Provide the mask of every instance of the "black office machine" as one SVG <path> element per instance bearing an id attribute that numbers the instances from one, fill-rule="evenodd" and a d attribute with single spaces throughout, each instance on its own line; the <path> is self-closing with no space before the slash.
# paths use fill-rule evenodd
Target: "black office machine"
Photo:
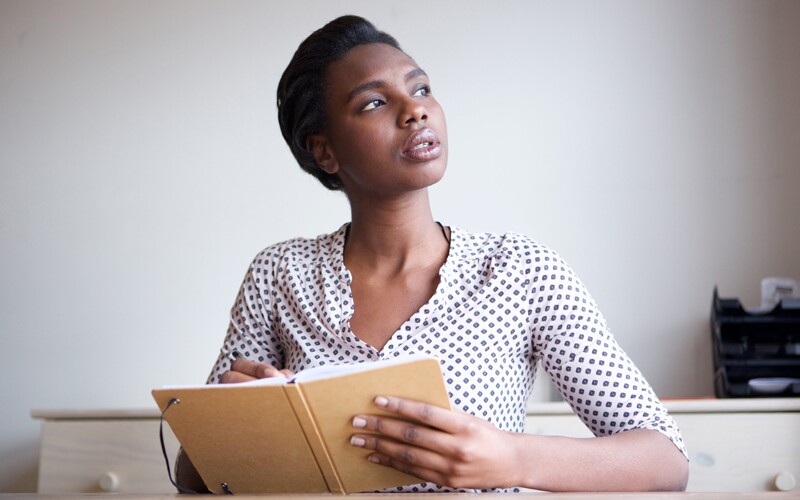
<path id="1" fill-rule="evenodd" d="M 771 310 L 760 312 L 748 312 L 737 298 L 720 298 L 715 286 L 711 311 L 711 326 L 715 373 L 714 377 L 715 393 L 717 397 L 795 397 L 800 395 L 800 298 L 784 298 Z"/>

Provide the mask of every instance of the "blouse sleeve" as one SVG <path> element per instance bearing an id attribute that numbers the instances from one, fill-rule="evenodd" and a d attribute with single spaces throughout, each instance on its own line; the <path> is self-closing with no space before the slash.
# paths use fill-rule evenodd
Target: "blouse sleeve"
<path id="1" fill-rule="evenodd" d="M 552 251 L 539 247 L 532 262 L 529 303 L 535 355 L 565 400 L 596 436 L 610 435 L 632 429 L 650 429 L 665 434 L 688 459 L 687 452 L 677 425 L 658 399 L 651 387 L 625 352 L 621 349 L 608 329 L 605 321 L 585 287 L 565 262 Z"/>
<path id="2" fill-rule="evenodd" d="M 270 253 L 266 250 L 255 257 L 246 274 L 230 313 L 230 320 L 225 339 L 216 362 L 208 378 L 207 383 L 218 383 L 222 374 L 228 371 L 236 356 L 282 368 L 284 357 L 283 349 L 273 327 L 272 301 L 273 275 Z"/>

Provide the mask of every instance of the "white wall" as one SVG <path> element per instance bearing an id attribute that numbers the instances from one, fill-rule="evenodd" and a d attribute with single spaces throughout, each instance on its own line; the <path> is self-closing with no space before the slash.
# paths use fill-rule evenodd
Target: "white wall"
<path id="1" fill-rule="evenodd" d="M 800 275 L 800 3 L 777 1 L 466 2 L 457 0 L 424 3 L 351 1 L 74 1 L 0 0 L 0 399 L 0 492 L 34 489 L 39 425 L 28 417 L 32 408 L 153 407 L 148 390 L 161 384 L 204 381 L 226 329 L 226 316 L 249 259 L 265 245 L 294 235 L 314 235 L 336 229 L 349 215 L 343 196 L 329 193 L 298 169 L 279 135 L 274 110 L 274 85 L 300 40 L 339 13 L 360 13 L 394 35 L 432 76 L 433 88 L 448 113 L 451 151 L 449 173 L 433 191 L 435 213 L 441 221 L 467 229 L 524 232 L 560 251 L 589 285 L 623 347 L 632 355 L 662 397 L 692 397 L 712 394 L 708 314 L 713 286 L 755 304 L 761 277 Z"/>

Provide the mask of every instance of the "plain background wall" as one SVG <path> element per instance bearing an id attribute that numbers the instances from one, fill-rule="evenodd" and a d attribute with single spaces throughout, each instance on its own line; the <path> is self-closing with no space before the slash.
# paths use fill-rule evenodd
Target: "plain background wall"
<path id="1" fill-rule="evenodd" d="M 338 228 L 350 215 L 343 195 L 330 193 L 296 166 L 278 132 L 273 89 L 299 41 L 336 15 L 358 12 L 396 36 L 432 77 L 433 89 L 447 112 L 450 142 L 449 174 L 431 192 L 437 219 L 473 231 L 524 232 L 560 251 L 589 286 L 616 335 L 662 397 L 703 397 L 713 393 L 708 315 L 713 287 L 755 306 L 761 277 L 800 275 L 800 1 L 727 1 L 485 2 L 452 0 L 423 3 L 359 1 L 74 1 L 0 0 L 0 435 L 0 491 L 34 490 L 39 424 L 28 417 L 32 408 L 154 407 L 148 391 L 158 385 L 204 381 L 223 339 L 228 311 L 250 258 L 267 244 L 298 235 L 311 236 Z"/>

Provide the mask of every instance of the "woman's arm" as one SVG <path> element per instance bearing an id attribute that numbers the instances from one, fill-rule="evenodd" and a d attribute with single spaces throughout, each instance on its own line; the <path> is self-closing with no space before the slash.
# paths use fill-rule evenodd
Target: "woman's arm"
<path id="1" fill-rule="evenodd" d="M 524 484 L 534 484 L 536 489 L 552 491 L 684 491 L 688 480 L 688 461 L 669 439 L 657 431 L 645 429 L 634 429 L 609 436 L 582 439 L 553 436 L 524 435 L 520 455 L 522 463 L 534 463 L 538 460 L 537 466 L 529 471 Z"/>
<path id="2" fill-rule="evenodd" d="M 500 430 L 479 418 L 413 401 L 391 397 L 377 397 L 376 405 L 399 416 L 413 419 L 424 425 L 384 416 L 362 415 L 354 418 L 353 426 L 375 434 L 354 434 L 351 444 L 375 450 L 369 460 L 409 473 L 427 481 L 458 488 L 521 487 L 551 491 L 625 491 L 684 490 L 688 477 L 688 463 L 684 456 L 670 440 L 656 431 L 640 429 L 621 432 L 610 436 L 582 439 L 513 433 Z"/>

